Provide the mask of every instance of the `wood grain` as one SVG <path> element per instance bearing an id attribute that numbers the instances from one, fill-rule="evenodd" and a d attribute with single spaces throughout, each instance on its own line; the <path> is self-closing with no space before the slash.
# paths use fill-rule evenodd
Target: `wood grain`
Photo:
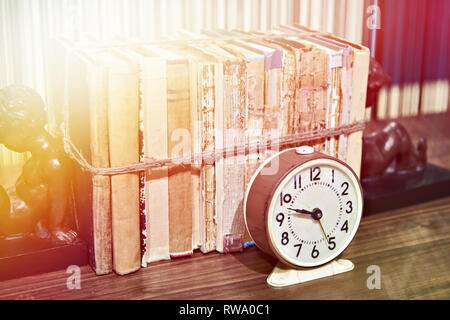
<path id="1" fill-rule="evenodd" d="M 192 257 L 154 263 L 147 268 L 125 276 L 120 276 L 113 274 L 98 276 L 87 266 L 81 268 L 81 290 L 67 290 L 66 283 L 68 276 L 64 270 L 40 275 L 0 282 L 0 299 L 450 299 L 450 273 L 448 269 L 450 262 L 450 197 L 434 201 L 375 215 L 364 217 L 354 240 L 348 249 L 342 254 L 343 258 L 351 259 L 355 264 L 355 270 L 330 278 L 321 279 L 281 289 L 273 288 L 266 284 L 266 278 L 276 263 L 274 259 L 264 254 L 255 247 L 246 249 L 243 253 L 221 254 L 214 252 L 205 255 L 196 251 Z M 366 271 L 369 265 L 379 265 L 381 272 L 381 289 L 369 290 L 365 284 L 370 275 Z"/>

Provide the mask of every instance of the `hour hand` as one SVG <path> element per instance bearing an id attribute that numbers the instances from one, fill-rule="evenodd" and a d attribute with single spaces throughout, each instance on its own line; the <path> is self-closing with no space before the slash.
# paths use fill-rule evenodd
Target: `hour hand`
<path id="1" fill-rule="evenodd" d="M 321 210 L 317 208 L 312 211 L 304 210 L 306 209 L 302 209 L 286 208 L 288 209 L 297 212 L 295 213 L 306 214 L 312 215 L 310 216 L 315 220 L 319 220 L 321 219 L 323 215 Z"/>
<path id="2" fill-rule="evenodd" d="M 313 213 L 313 212 L 303 209 L 298 209 L 290 208 L 286 208 L 289 210 L 295 211 L 297 213 L 303 214 L 307 214 L 312 215 Z"/>

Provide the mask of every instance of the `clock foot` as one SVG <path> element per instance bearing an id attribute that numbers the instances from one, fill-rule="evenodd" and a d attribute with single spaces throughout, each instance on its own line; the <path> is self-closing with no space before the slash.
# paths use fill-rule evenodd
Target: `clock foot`
<path id="1" fill-rule="evenodd" d="M 281 287 L 288 286 L 305 282 L 338 274 L 350 271 L 354 269 L 354 264 L 350 260 L 344 259 L 336 259 L 322 266 L 305 270 L 301 270 L 293 269 L 279 262 L 267 279 L 268 284 L 275 287 Z"/>

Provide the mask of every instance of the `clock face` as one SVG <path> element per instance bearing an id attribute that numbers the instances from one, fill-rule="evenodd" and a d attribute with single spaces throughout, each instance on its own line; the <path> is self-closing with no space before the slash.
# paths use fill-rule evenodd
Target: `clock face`
<path id="1" fill-rule="evenodd" d="M 320 265 L 330 261 L 336 257 L 347 247 L 354 236 L 360 222 L 362 211 L 362 195 L 359 183 L 354 173 L 346 166 L 340 162 L 329 159 L 315 159 L 301 165 L 289 173 L 276 188 L 271 201 L 267 217 L 268 234 L 272 247 L 279 257 L 294 265 L 302 267 L 310 267 Z"/>

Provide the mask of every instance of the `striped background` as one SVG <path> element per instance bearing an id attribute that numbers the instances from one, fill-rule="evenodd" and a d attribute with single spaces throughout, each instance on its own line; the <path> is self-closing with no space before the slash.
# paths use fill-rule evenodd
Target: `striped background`
<path id="1" fill-rule="evenodd" d="M 441 73 L 440 65 L 448 66 L 448 51 L 450 1 L 445 0 L 241 0 L 5 0 L 0 0 L 0 87 L 15 83 L 25 84 L 37 90 L 46 101 L 48 38 L 61 35 L 76 39 L 87 35 L 102 40 L 107 41 L 116 35 L 152 40 L 174 35 L 180 28 L 198 32 L 202 29 L 224 28 L 257 29 L 266 31 L 279 24 L 298 23 L 325 32 L 330 32 L 347 39 L 371 47 L 373 53 L 393 78 L 393 83 L 381 92 L 375 114 L 378 118 L 395 117 L 420 113 L 445 112 L 448 108 L 449 80 L 448 71 L 434 77 L 433 66 Z M 373 2 L 380 6 L 381 29 L 377 31 L 376 45 L 366 24 L 370 14 L 367 9 Z M 21 166 L 27 155 L 13 153 L 0 146 L 0 183 L 2 183 L 2 167 L 13 165 Z M 430 38 L 430 34 L 440 34 L 427 44 L 424 40 Z M 430 68 L 429 61 L 435 61 Z"/>

